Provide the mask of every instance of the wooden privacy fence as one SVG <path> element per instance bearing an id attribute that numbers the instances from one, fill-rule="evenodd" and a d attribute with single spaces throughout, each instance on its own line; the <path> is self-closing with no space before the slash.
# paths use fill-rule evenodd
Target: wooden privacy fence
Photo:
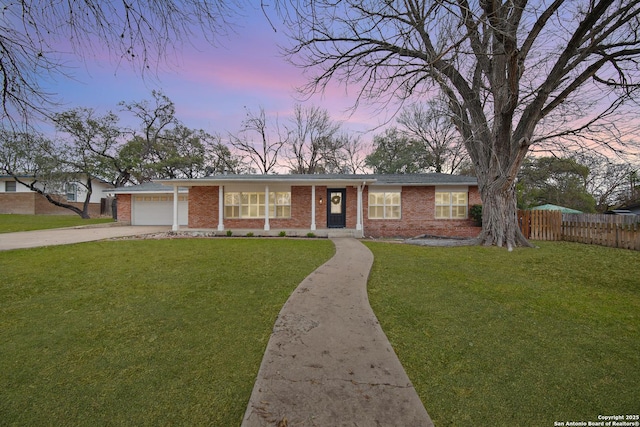
<path id="1" fill-rule="evenodd" d="M 562 240 L 562 215 L 560 211 L 523 210 L 518 212 L 519 223 L 523 233 L 528 239 L 553 241 Z"/>
<path id="2" fill-rule="evenodd" d="M 563 214 L 558 211 L 519 211 L 518 216 L 521 229 L 525 237 L 535 240 L 561 240 L 636 250 L 640 250 L 640 216 L 628 216 L 597 214 Z"/>

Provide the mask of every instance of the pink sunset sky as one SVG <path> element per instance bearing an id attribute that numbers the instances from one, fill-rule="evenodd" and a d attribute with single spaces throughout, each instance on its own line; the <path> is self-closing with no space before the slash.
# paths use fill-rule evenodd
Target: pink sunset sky
<path id="1" fill-rule="evenodd" d="M 127 62 L 110 56 L 96 44 L 94 52 L 85 56 L 83 60 L 73 56 L 67 58 L 73 78 L 62 78 L 46 84 L 45 88 L 56 94 L 61 103 L 60 111 L 80 107 L 95 108 L 100 114 L 112 110 L 120 116 L 122 126 L 140 126 L 129 113 L 121 112 L 118 103 L 122 101 L 127 103 L 151 99 L 151 90 L 160 90 L 175 103 L 177 116 L 186 126 L 226 137 L 228 133 L 237 134 L 248 109 L 256 114 L 262 106 L 270 118 L 277 117 L 281 125 L 288 122 L 297 103 L 322 107 L 328 110 L 333 120 L 342 122 L 344 130 L 360 136 L 362 142 L 369 148 L 374 135 L 382 133 L 383 127 L 395 123 L 393 106 L 386 110 L 380 105 L 366 105 L 363 101 L 354 112 L 351 108 L 356 104 L 358 86 L 347 87 L 334 82 L 323 92 L 306 99 L 296 90 L 308 81 L 302 70 L 287 62 L 282 56 L 278 46 L 288 44 L 285 29 L 273 9 L 266 9 L 267 17 L 259 5 L 245 5 L 242 15 L 232 19 L 233 26 L 226 36 L 218 37 L 215 47 L 199 39 L 179 44 L 175 50 L 168 53 L 166 62 L 160 65 L 157 72 L 143 76 Z M 632 120 L 633 125 L 619 123 L 624 129 L 623 138 L 638 141 L 638 125 Z M 637 162 L 637 155 L 632 157 L 632 162 Z"/>
<path id="2" fill-rule="evenodd" d="M 377 126 L 388 122 L 390 115 L 381 112 L 374 106 L 361 106 L 354 112 L 349 109 L 354 105 L 357 92 L 336 84 L 306 100 L 296 89 L 306 83 L 303 71 L 289 63 L 281 56 L 278 45 L 288 42 L 282 28 L 272 29 L 269 18 L 276 27 L 280 24 L 275 16 L 266 17 L 261 9 L 244 8 L 243 17 L 234 19 L 234 25 L 228 36 L 221 36 L 215 47 L 205 42 L 195 41 L 178 46 L 177 50 L 169 53 L 166 63 L 161 65 L 157 72 L 143 76 L 129 65 L 98 51 L 72 64 L 73 79 L 59 80 L 49 86 L 62 102 L 61 110 L 82 107 L 94 108 L 102 114 L 110 110 L 120 115 L 122 125 L 135 125 L 135 121 L 124 112 L 119 113 L 118 102 L 130 102 L 151 99 L 151 90 L 160 90 L 176 104 L 176 117 L 189 127 L 223 135 L 239 131 L 247 109 L 257 113 L 262 106 L 269 117 L 277 117 L 281 123 L 288 121 L 292 114 L 294 105 L 298 103 L 326 108 L 334 120 L 342 122 L 345 130 L 358 133 L 363 132 L 362 141 L 370 141 Z"/>

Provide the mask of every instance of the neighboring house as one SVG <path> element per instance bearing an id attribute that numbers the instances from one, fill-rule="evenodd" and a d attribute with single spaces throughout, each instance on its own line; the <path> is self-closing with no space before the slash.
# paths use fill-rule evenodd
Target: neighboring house
<path id="1" fill-rule="evenodd" d="M 53 205 L 43 196 L 33 191 L 29 187 L 17 182 L 11 175 L 0 175 L 0 214 L 62 214 L 77 215 L 70 210 Z M 86 196 L 86 188 L 79 183 L 68 182 L 56 196 L 62 201 L 73 205 L 81 209 Z M 89 211 L 91 217 L 98 217 L 101 213 L 101 204 L 105 203 L 103 199 L 107 190 L 112 189 L 113 185 L 100 180 L 93 179 Z M 25 177 L 19 177 L 22 181 L 29 183 L 33 182 L 33 178 Z"/>
<path id="2" fill-rule="evenodd" d="M 545 204 L 535 207 L 534 207 L 529 210 L 534 210 L 555 211 L 560 211 L 563 213 L 580 214 L 584 212 L 577 210 L 561 206 L 550 204 Z"/>
<path id="3" fill-rule="evenodd" d="M 226 231 L 260 234 L 276 234 L 280 231 L 286 231 L 287 235 L 305 235 L 310 232 L 319 235 L 329 235 L 335 230 L 343 230 L 353 236 L 390 237 L 410 237 L 426 234 L 442 236 L 476 237 L 480 231 L 469 217 L 469 206 L 481 203 L 476 178 L 444 174 L 417 174 L 413 175 L 221 175 L 195 179 L 158 180 L 154 186 L 123 187 L 113 190 L 118 199 L 118 220 L 136 225 L 157 224 L 161 222 L 177 230 L 180 226 L 222 234 Z M 173 203 L 176 194 L 180 203 Z"/>
<path id="4" fill-rule="evenodd" d="M 640 203 L 632 203 L 630 204 L 621 206 L 618 208 L 610 210 L 606 212 L 607 214 L 630 215 L 640 215 Z"/>

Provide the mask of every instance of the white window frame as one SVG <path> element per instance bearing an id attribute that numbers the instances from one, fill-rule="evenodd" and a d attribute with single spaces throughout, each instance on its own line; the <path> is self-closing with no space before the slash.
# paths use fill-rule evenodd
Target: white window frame
<path id="1" fill-rule="evenodd" d="M 265 193 L 256 191 L 233 191 L 224 193 L 224 219 L 261 219 L 265 218 Z M 269 192 L 269 218 L 291 218 L 291 192 Z"/>
<path id="2" fill-rule="evenodd" d="M 68 202 L 77 202 L 78 196 L 78 185 L 75 183 L 66 183 L 65 186 L 65 197 Z"/>
<path id="3" fill-rule="evenodd" d="M 457 220 L 464 219 L 468 219 L 468 191 L 452 190 L 442 190 L 437 189 L 435 195 L 435 219 L 452 219 Z M 448 201 L 446 202 L 439 200 L 439 194 L 446 195 Z M 464 208 L 464 216 L 457 213 L 454 217 L 454 210 L 457 212 L 460 208 Z M 460 203 L 458 198 L 460 195 L 464 195 L 464 203 Z M 446 215 L 442 215 L 442 211 L 446 211 Z M 454 199 L 458 202 L 459 203 L 454 203 Z"/>
<path id="4" fill-rule="evenodd" d="M 370 191 L 368 197 L 368 219 L 391 219 L 398 220 L 402 219 L 402 194 L 400 190 L 386 190 L 384 191 Z M 382 216 L 372 215 L 372 208 L 382 208 Z M 382 203 L 375 201 L 372 204 L 372 195 L 377 199 L 382 195 L 381 199 Z M 397 196 L 398 203 L 392 203 L 392 197 Z M 394 211 L 398 213 L 394 216 Z"/>
<path id="5" fill-rule="evenodd" d="M 17 192 L 17 181 L 13 180 L 14 181 L 5 181 L 5 192 Z M 11 189 L 9 188 L 10 184 L 12 184 L 11 187 L 12 187 Z"/>

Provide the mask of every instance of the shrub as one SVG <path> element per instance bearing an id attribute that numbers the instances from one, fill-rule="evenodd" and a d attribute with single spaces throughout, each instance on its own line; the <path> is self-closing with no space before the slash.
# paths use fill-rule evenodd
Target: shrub
<path id="1" fill-rule="evenodd" d="M 248 232 L 246 235 L 246 237 L 254 237 L 254 233 L 252 232 Z"/>
<path id="2" fill-rule="evenodd" d="M 309 238 L 314 238 L 317 236 L 312 232 L 308 232 L 306 236 Z"/>
<path id="3" fill-rule="evenodd" d="M 278 237 L 284 237 L 286 236 L 286 232 L 284 231 L 280 231 L 278 235 L 280 236 Z"/>
<path id="4" fill-rule="evenodd" d="M 482 226 L 482 205 L 476 204 L 470 207 L 469 213 L 470 217 L 474 220 L 476 225 L 478 226 Z"/>
<path id="5" fill-rule="evenodd" d="M 226 235 L 227 237 L 231 237 L 233 234 L 232 230 L 227 230 Z"/>

